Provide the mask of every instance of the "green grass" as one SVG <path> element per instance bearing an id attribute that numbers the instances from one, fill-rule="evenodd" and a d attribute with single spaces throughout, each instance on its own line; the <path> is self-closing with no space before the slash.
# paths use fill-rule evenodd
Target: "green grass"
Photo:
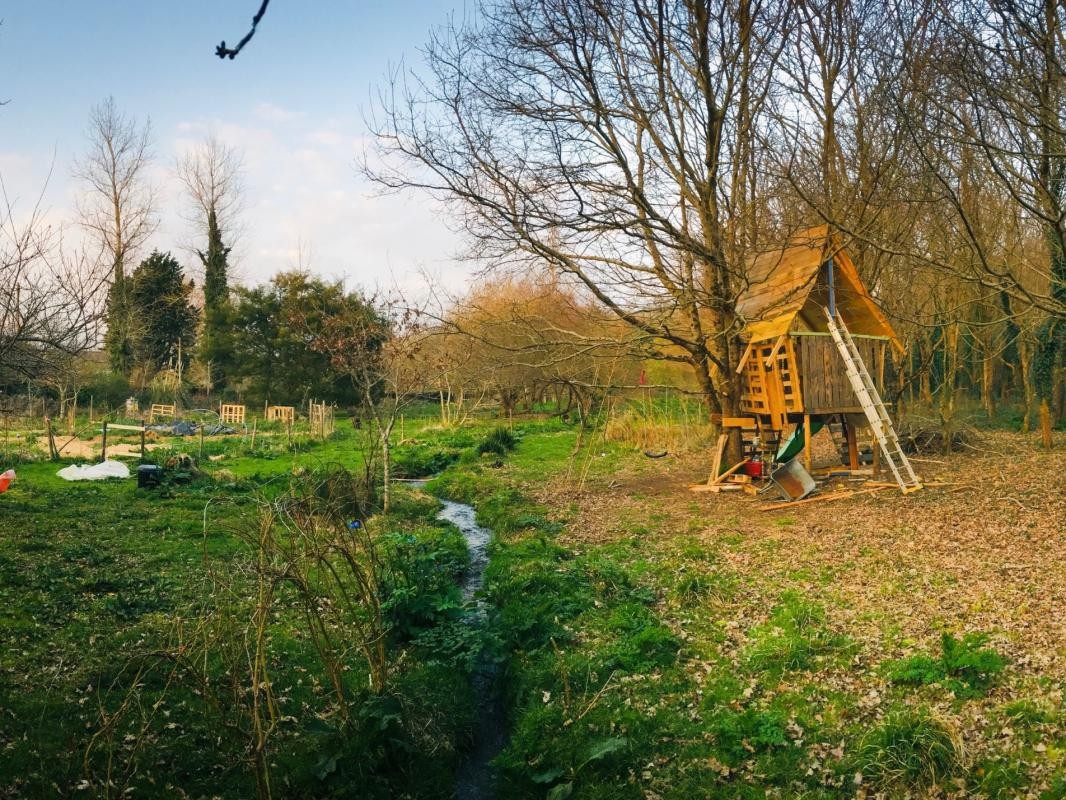
<path id="1" fill-rule="evenodd" d="M 337 465 L 360 470 L 362 438 L 338 420 L 338 432 L 326 442 L 301 440 L 290 450 L 285 437 L 238 437 L 207 443 L 206 453 L 225 457 L 202 462 L 203 476 L 149 490 L 138 489 L 134 480 L 71 484 L 55 476 L 60 464 L 44 461 L 19 465 L 17 482 L 0 500 L 4 522 L 0 552 L 0 797 L 46 797 L 74 794 L 85 779 L 97 786 L 111 752 L 115 784 L 141 796 L 174 796 L 176 786 L 193 796 L 240 798 L 255 795 L 247 763 L 246 723 L 232 709 L 212 707 L 179 669 L 152 654 L 173 651 L 181 622 L 187 639 L 198 622 L 216 616 L 220 624 L 241 624 L 250 612 L 252 551 L 239 532 L 253 530 L 259 501 L 284 493 L 294 473 Z M 385 694 L 370 696 L 356 655 L 346 679 L 356 717 L 351 726 L 335 725 L 326 682 L 297 605 L 283 594 L 269 628 L 268 661 L 272 681 L 281 697 L 281 721 L 270 743 L 277 791 L 286 796 L 448 797 L 457 755 L 470 733 L 474 705 L 468 676 L 483 642 L 483 633 L 460 622 L 458 583 L 466 566 L 466 549 L 457 531 L 434 520 L 438 503 L 398 487 L 391 517 L 373 522 L 381 537 L 386 579 L 382 598 L 397 666 Z M 460 437 L 446 432 L 410 447 L 423 463 L 433 460 L 426 452 L 450 449 Z M 197 452 L 198 440 L 171 438 L 149 458 L 160 462 L 175 452 Z M 407 432 L 420 437 L 424 423 L 408 421 Z M 221 660 L 207 672 L 220 679 Z M 101 726 L 114 713 L 113 727 Z"/>
<path id="2" fill-rule="evenodd" d="M 961 772 L 964 758 L 960 739 L 953 731 L 926 711 L 908 711 L 894 713 L 878 726 L 872 729 L 862 738 L 856 761 L 856 768 L 865 780 L 882 789 L 902 788 L 907 789 L 924 787 L 939 783 Z"/>
<path id="3" fill-rule="evenodd" d="M 944 637 L 938 651 L 885 663 L 868 636 L 847 637 L 848 624 L 870 618 L 834 592 L 834 575 L 797 560 L 764 581 L 744 566 L 746 557 L 771 561 L 782 555 L 774 525 L 796 525 L 790 516 L 762 523 L 772 537 L 751 537 L 742 513 L 708 514 L 706 503 L 686 500 L 688 524 L 648 490 L 633 513 L 604 517 L 603 536 L 576 528 L 592 489 L 650 466 L 630 449 L 556 419 L 480 420 L 461 428 L 439 428 L 429 419 L 407 419 L 404 441 L 393 450 L 397 475 L 432 476 L 428 492 L 476 505 L 479 521 L 494 530 L 484 589 L 486 627 L 468 624 L 459 606 L 467 555 L 458 532 L 435 521 L 436 501 L 397 485 L 390 519 L 371 518 L 385 560 L 381 600 L 396 666 L 387 691 L 372 696 L 358 654 L 351 654 L 343 678 L 355 716 L 342 725 L 294 598 L 283 596 L 270 626 L 269 664 L 283 719 L 272 742 L 276 797 L 451 797 L 455 765 L 476 724 L 470 675 L 486 649 L 498 664 L 511 735 L 497 761 L 500 797 L 536 799 L 854 797 L 858 787 L 890 797 L 959 790 L 994 798 L 1034 792 L 1061 798 L 1064 786 L 1032 766 L 1063 755 L 1061 709 L 1047 697 L 991 689 L 1010 686 L 1015 674 L 983 636 Z M 176 621 L 244 619 L 251 606 L 251 551 L 238 532 L 247 529 L 260 499 L 284 493 L 296 474 L 337 464 L 359 472 L 366 440 L 341 420 L 334 438 L 290 447 L 283 435 L 209 443 L 206 476 L 146 492 L 132 483 L 68 484 L 55 477 L 55 463 L 23 464 L 15 489 L 0 498 L 5 524 L 0 549 L 0 797 L 78 796 L 87 745 L 101 730 L 101 710 L 117 711 L 145 654 L 174 644 Z M 230 709 L 210 709 L 201 694 L 157 667 L 142 673 L 136 698 L 155 716 L 134 714 L 110 731 L 120 771 L 136 765 L 138 773 L 117 777 L 138 796 L 188 796 L 253 797 L 246 738 Z M 989 730 L 966 733 L 998 742 L 967 759 L 952 719 L 979 704 Z M 569 475 L 567 486 L 587 488 L 560 503 L 537 502 Z M 196 452 L 196 440 L 168 441 L 174 451 Z M 95 784 L 103 764 L 99 750 L 89 758 Z M 210 594 L 218 576 L 226 576 L 227 597 Z M 920 697 L 944 715 L 911 707 Z M 1010 727 L 1009 748 L 998 733 Z M 219 660 L 213 681 L 226 674 Z"/>
<path id="4" fill-rule="evenodd" d="M 826 614 L 822 606 L 791 592 L 783 595 L 780 602 L 773 610 L 768 621 L 754 630 L 753 640 L 748 652 L 748 661 L 752 668 L 777 673 L 789 670 L 803 670 L 811 668 L 824 659 L 846 650 L 849 644 L 846 638 L 829 630 L 826 625 Z"/>

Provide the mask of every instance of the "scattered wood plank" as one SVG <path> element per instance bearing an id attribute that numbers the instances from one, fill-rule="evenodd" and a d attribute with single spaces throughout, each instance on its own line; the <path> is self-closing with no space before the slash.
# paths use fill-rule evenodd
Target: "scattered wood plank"
<path id="1" fill-rule="evenodd" d="M 864 485 L 869 487 L 884 488 L 898 488 L 898 484 L 894 482 L 885 482 L 867 481 Z M 954 482 L 938 481 L 931 481 L 929 482 L 922 482 L 922 486 L 926 488 L 953 486 Z"/>
<path id="2" fill-rule="evenodd" d="M 724 482 L 726 483 L 708 484 L 697 484 L 688 486 L 690 491 L 703 493 L 704 492 L 717 493 L 725 491 L 741 491 L 746 484 L 734 483 Z"/>
<path id="3" fill-rule="evenodd" d="M 706 484 L 712 484 L 718 479 L 722 461 L 728 440 L 728 434 L 721 434 L 718 439 L 711 472 Z"/>
<path id="4" fill-rule="evenodd" d="M 731 476 L 751 460 L 745 457 L 742 461 L 734 465 L 724 472 L 719 475 L 717 479 L 711 482 L 712 484 L 717 483 L 723 483 L 725 479 Z"/>

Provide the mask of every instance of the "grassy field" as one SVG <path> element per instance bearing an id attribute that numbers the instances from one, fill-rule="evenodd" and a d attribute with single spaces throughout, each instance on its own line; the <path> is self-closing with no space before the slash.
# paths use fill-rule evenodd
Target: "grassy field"
<path id="1" fill-rule="evenodd" d="M 246 666 L 256 598 L 254 534 L 262 509 L 307 476 L 341 467 L 361 471 L 363 441 L 349 425 L 325 442 L 300 441 L 293 453 L 283 436 L 260 435 L 253 451 L 248 437 L 207 441 L 200 475 L 182 476 L 158 489 L 137 489 L 133 480 L 70 484 L 55 476 L 60 464 L 44 461 L 19 465 L 17 483 L 2 498 L 3 532 L 0 536 L 0 797 L 111 796 L 249 797 L 255 794 L 250 760 L 251 692 L 237 685 Z M 436 501 L 400 490 L 391 514 L 365 520 L 379 544 L 393 669 L 386 692 L 368 693 L 365 667 L 350 653 L 344 679 L 350 707 L 341 715 L 293 592 L 279 591 L 266 632 L 267 667 L 275 700 L 269 748 L 276 796 L 448 797 L 457 753 L 469 732 L 468 635 L 459 629 L 458 583 L 465 564 L 465 546 L 455 530 L 435 522 Z M 161 441 L 149 457 L 160 462 L 175 452 L 199 450 L 193 438 Z M 409 465 L 422 448 L 399 447 L 398 462 Z M 194 651 L 205 659 L 202 664 L 184 664 Z M 430 629 L 439 641 L 420 641 Z M 209 632 L 214 649 L 201 647 Z"/>
<path id="2" fill-rule="evenodd" d="M 513 736 L 500 761 L 505 797 L 604 798 L 939 796 L 1066 798 L 1066 631 L 1061 607 L 1066 595 L 1066 500 L 1061 493 L 1064 456 L 1037 453 L 1031 441 L 1012 434 L 986 434 L 975 452 L 927 460 L 920 471 L 952 484 L 905 497 L 892 491 L 771 514 L 757 511 L 758 502 L 736 495 L 692 495 L 684 487 L 707 468 L 700 456 L 653 461 L 592 436 L 579 443 L 572 432 L 528 435 L 503 469 L 455 468 L 437 481 L 436 491 L 474 502 L 498 535 L 488 589 L 505 649 Z"/>
<path id="3" fill-rule="evenodd" d="M 280 593 L 267 626 L 269 676 L 278 707 L 267 750 L 276 797 L 451 797 L 455 766 L 472 732 L 470 674 L 475 654 L 487 646 L 501 664 L 511 737 L 497 760 L 501 798 L 855 797 L 1066 797 L 1066 633 L 1062 611 L 1066 595 L 1062 450 L 1044 455 L 1017 434 L 984 433 L 975 452 L 931 459 L 921 471 L 951 484 L 905 497 L 891 491 L 768 514 L 745 496 L 691 494 L 684 487 L 706 471 L 705 453 L 649 460 L 636 449 L 548 418 L 514 423 L 515 450 L 485 448 L 492 419 L 453 431 L 411 422 L 395 463 L 407 476 L 442 472 L 427 491 L 472 504 L 496 536 L 487 573 L 488 629 L 463 625 L 457 595 L 466 555 L 456 531 L 433 521 L 437 503 L 423 493 L 401 489 L 391 515 L 366 519 L 383 552 L 391 674 L 384 692 L 370 692 L 358 656 L 349 656 L 342 714 L 293 595 Z M 250 691 L 224 691 L 247 666 L 248 626 L 256 601 L 254 529 L 261 509 L 308 473 L 337 464 L 360 471 L 362 439 L 342 422 L 334 438 L 291 451 L 279 436 L 208 443 L 203 476 L 145 491 L 125 482 L 68 485 L 47 461 L 20 466 L 18 483 L 0 501 L 0 797 L 246 797 L 255 795 Z M 201 670 L 173 667 L 175 653 L 194 652 L 192 631 L 203 618 L 234 636 Z M 152 457 L 197 444 L 174 440 Z"/>

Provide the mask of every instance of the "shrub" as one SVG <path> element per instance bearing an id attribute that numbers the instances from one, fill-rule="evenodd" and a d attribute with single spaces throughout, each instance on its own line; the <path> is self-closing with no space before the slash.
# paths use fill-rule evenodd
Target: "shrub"
<path id="1" fill-rule="evenodd" d="M 129 379 L 122 374 L 105 370 L 93 374 L 79 392 L 79 398 L 83 398 L 87 406 L 88 397 L 92 397 L 97 408 L 105 406 L 116 409 L 122 406 L 131 393 Z M 79 399 L 79 406 L 83 401 Z"/>
<path id="2" fill-rule="evenodd" d="M 489 453 L 493 453 L 501 456 L 514 449 L 517 443 L 513 434 L 507 428 L 497 427 L 490 432 L 486 437 L 478 446 L 478 452 L 483 455 Z"/>
<path id="3" fill-rule="evenodd" d="M 394 451 L 392 464 L 394 475 L 398 477 L 415 478 L 427 477 L 438 474 L 459 459 L 459 452 L 455 450 L 446 448 L 435 448 L 423 446 L 399 448 Z"/>
<path id="4" fill-rule="evenodd" d="M 453 528 L 423 528 L 413 533 L 391 533 L 383 538 L 383 559 L 385 566 L 382 583 L 382 609 L 394 633 L 404 640 L 424 630 L 447 622 L 457 617 L 462 606 L 461 592 L 458 583 L 468 563 L 468 553 L 462 536 Z"/>
<path id="5" fill-rule="evenodd" d="M 863 738 L 858 751 L 857 768 L 867 780 L 881 789 L 929 786 L 954 775 L 960 770 L 964 759 L 961 742 L 956 734 L 942 722 L 923 710 L 902 712 L 892 715 Z"/>

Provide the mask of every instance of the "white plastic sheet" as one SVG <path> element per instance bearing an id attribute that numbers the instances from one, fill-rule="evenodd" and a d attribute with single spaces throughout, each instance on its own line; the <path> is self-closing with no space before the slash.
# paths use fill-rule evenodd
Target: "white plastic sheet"
<path id="1" fill-rule="evenodd" d="M 68 466 L 58 471 L 57 475 L 67 481 L 96 480 L 102 480 L 112 478 L 129 478 L 131 474 L 127 465 L 117 460 L 107 460 L 93 465 L 80 464 Z"/>

